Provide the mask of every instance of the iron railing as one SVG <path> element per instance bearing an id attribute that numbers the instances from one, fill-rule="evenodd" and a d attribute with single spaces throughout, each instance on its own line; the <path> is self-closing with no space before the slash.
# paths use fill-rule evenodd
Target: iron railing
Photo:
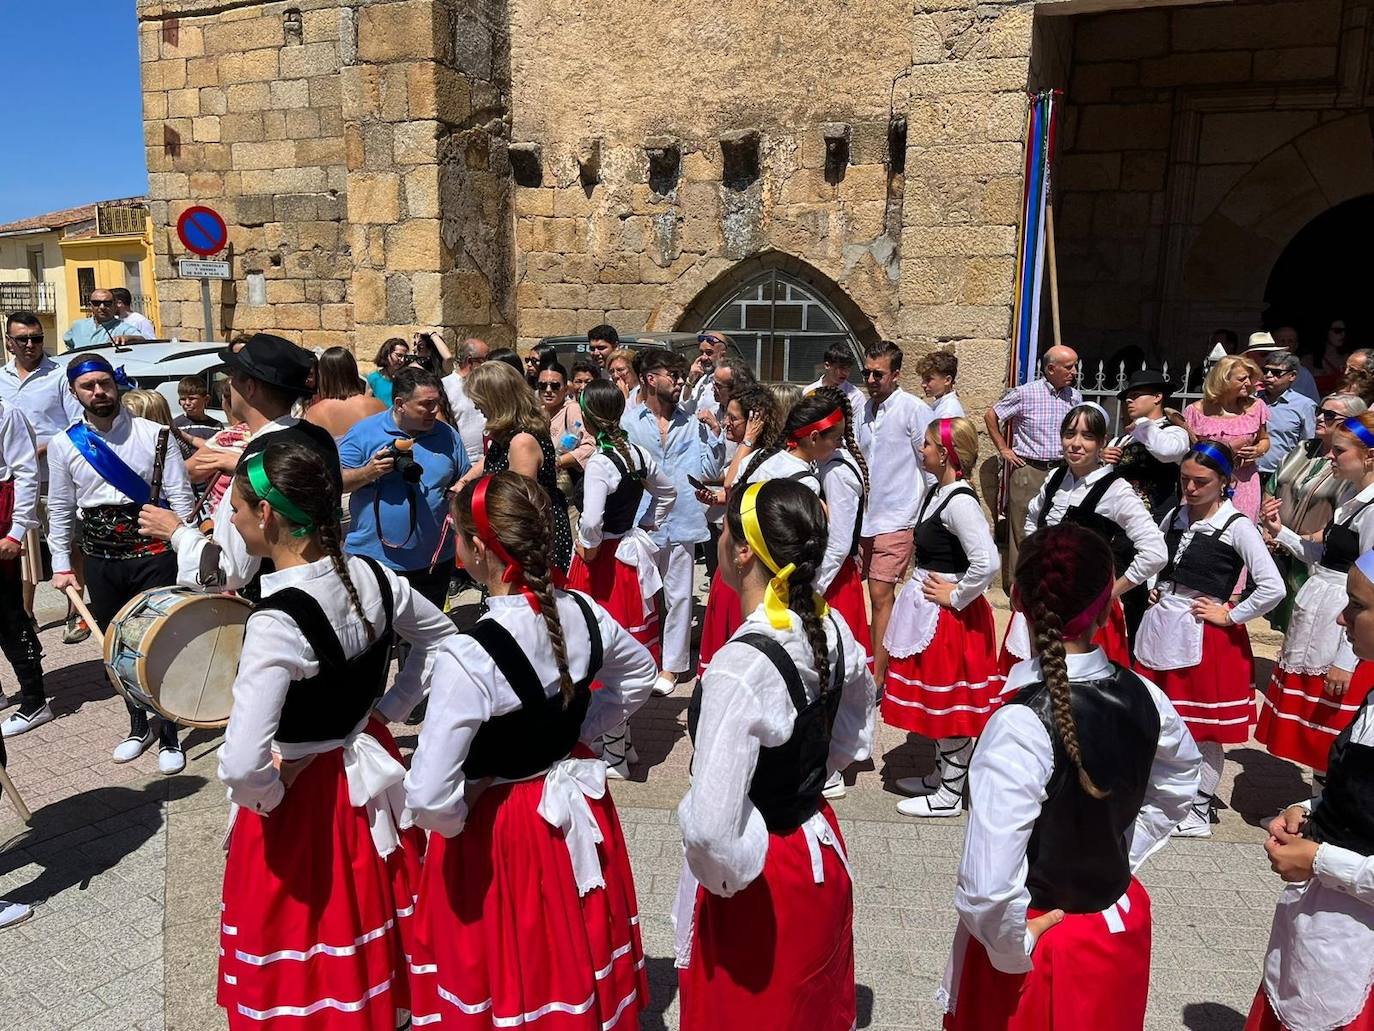
<path id="1" fill-rule="evenodd" d="M 1112 376 L 1105 362 L 1099 361 L 1095 375 L 1089 376 L 1086 369 L 1080 363 L 1077 385 L 1085 401 L 1093 401 L 1103 406 L 1111 417 L 1110 436 L 1120 435 L 1125 406 L 1117 397 L 1129 378 L 1126 363 L 1120 362 Z M 1168 406 L 1180 411 L 1193 401 L 1201 398 L 1206 368 L 1189 362 L 1184 365 L 1181 375 L 1176 371 L 1171 372 L 1169 363 L 1165 362 L 1162 367 L 1164 374 L 1169 377 L 1175 388 L 1170 394 Z M 1146 363 L 1141 363 L 1141 368 L 1148 367 Z"/>
<path id="2" fill-rule="evenodd" d="M 141 236 L 145 232 L 147 213 L 147 209 L 141 206 L 125 205 L 97 205 L 97 236 Z"/>
<path id="3" fill-rule="evenodd" d="M 20 282 L 22 283 L 0 283 L 0 309 L 7 315 L 12 312 L 22 310 L 32 311 L 38 314 L 55 314 L 57 309 L 57 294 L 56 285 L 51 283 Z"/>

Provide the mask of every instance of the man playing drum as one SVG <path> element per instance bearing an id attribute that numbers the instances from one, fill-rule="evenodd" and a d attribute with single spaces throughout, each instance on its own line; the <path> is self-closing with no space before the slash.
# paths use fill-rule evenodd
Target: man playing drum
<path id="1" fill-rule="evenodd" d="M 177 521 L 190 519 L 197 503 L 177 447 L 159 447 L 159 435 L 166 427 L 132 415 L 121 407 L 115 371 L 106 359 L 94 356 L 72 361 L 65 371 L 72 391 L 84 411 L 84 418 L 53 437 L 49 445 L 49 545 L 53 559 L 52 587 L 62 592 L 69 586 L 81 587 L 71 563 L 72 535 L 78 508 L 83 516 L 80 549 L 85 557 L 84 572 L 92 612 L 102 632 L 127 601 L 147 589 L 176 583 L 177 559 L 164 542 L 139 535 L 139 507 L 167 500 Z M 154 741 L 148 712 L 127 701 L 131 720 L 129 736 L 114 749 L 113 761 L 124 764 L 140 756 Z M 174 723 L 161 720 L 159 770 L 166 775 L 178 773 L 186 766 Z M 162 484 L 155 498 L 153 485 Z"/>

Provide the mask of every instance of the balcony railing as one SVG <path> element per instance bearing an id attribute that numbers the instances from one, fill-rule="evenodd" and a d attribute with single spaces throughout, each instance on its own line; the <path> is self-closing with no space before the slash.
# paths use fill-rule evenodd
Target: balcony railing
<path id="1" fill-rule="evenodd" d="M 56 314 L 57 294 L 56 285 L 51 283 L 31 283 L 0 283 L 0 308 L 6 315 L 17 310 L 26 310 L 41 314 Z"/>
<path id="2" fill-rule="evenodd" d="M 144 207 L 127 205 L 97 205 L 97 235 L 103 236 L 122 235 L 141 236 L 145 230 L 147 211 Z"/>

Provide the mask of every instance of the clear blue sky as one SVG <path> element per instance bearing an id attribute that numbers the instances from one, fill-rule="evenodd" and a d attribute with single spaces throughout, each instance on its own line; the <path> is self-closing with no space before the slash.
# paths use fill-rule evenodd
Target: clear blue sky
<path id="1" fill-rule="evenodd" d="M 133 0 L 0 0 L 0 34 L 14 60 L 8 62 L 4 139 L 7 160 L 0 162 L 0 223 L 99 200 L 143 194 L 147 191 L 136 18 Z"/>

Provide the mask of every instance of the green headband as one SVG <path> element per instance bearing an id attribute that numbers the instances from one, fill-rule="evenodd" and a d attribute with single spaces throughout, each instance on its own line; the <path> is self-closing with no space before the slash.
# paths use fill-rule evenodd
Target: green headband
<path id="1" fill-rule="evenodd" d="M 264 462 L 265 451 L 259 451 L 248 458 L 245 462 L 245 469 L 250 484 L 255 494 L 292 522 L 298 525 L 290 531 L 293 537 L 301 538 L 315 528 L 314 520 L 288 499 L 272 484 L 265 469 Z"/>

